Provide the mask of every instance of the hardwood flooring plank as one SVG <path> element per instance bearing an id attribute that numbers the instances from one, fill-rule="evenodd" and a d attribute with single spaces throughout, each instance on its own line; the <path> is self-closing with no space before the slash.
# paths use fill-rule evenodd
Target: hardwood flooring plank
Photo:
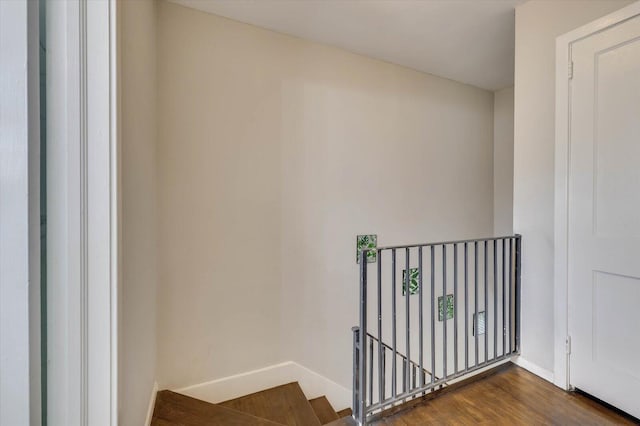
<path id="1" fill-rule="evenodd" d="M 515 365 L 510 365 L 495 374 L 443 394 L 413 407 L 377 421 L 373 424 L 398 426 L 411 425 L 584 425 L 635 425 L 633 421 L 584 396 L 563 391 L 552 384 Z"/>

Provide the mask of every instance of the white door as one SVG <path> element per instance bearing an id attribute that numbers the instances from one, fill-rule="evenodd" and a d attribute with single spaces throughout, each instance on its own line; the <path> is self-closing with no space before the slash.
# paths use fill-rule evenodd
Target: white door
<path id="1" fill-rule="evenodd" d="M 573 76 L 570 81 L 570 122 L 569 233 L 569 332 L 571 337 L 570 384 L 640 418 L 640 15 L 616 25 L 572 44 Z"/>

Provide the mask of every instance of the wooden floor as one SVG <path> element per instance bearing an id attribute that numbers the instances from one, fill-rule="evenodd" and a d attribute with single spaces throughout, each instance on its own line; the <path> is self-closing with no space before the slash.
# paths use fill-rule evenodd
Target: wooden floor
<path id="1" fill-rule="evenodd" d="M 399 412 L 372 424 L 379 425 L 540 425 L 632 425 L 639 424 L 615 412 L 582 395 L 565 392 L 544 380 L 513 364 L 508 364 L 494 374 L 460 388 L 421 403 L 415 407 Z"/>
<path id="2" fill-rule="evenodd" d="M 419 400 L 412 400 L 403 407 L 395 407 L 386 411 L 382 419 L 369 423 L 376 426 L 427 425 L 633 425 L 639 423 L 579 394 L 565 392 L 542 379 L 510 363 L 460 382 L 456 383 L 430 394 Z M 202 401 L 166 390 L 158 392 L 151 426 L 243 426 L 247 425 L 254 426 L 353 426 L 357 424 L 346 409 L 337 413 L 325 397 L 307 400 L 299 384 L 294 382 L 265 390 L 217 404 Z"/>

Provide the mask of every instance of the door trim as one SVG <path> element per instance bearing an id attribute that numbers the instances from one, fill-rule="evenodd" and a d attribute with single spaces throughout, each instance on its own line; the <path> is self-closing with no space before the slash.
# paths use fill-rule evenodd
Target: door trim
<path id="1" fill-rule="evenodd" d="M 554 258 L 554 384 L 565 389 L 570 389 L 569 360 L 566 341 L 568 334 L 568 253 L 569 187 L 571 140 L 569 125 L 571 116 L 570 101 L 570 81 L 569 74 L 572 45 L 576 42 L 597 33 L 608 29 L 640 15 L 640 0 L 561 36 L 556 39 L 556 104 L 555 117 L 556 121 L 555 144 L 555 177 Z"/>
<path id="2" fill-rule="evenodd" d="M 47 199 L 48 233 L 47 246 L 48 284 L 47 313 L 48 349 L 48 424 L 53 425 L 85 426 L 92 425 L 117 426 L 118 413 L 118 344 L 119 222 L 120 210 L 117 88 L 116 73 L 116 0 L 80 0 L 73 2 L 52 2 L 47 4 Z"/>
<path id="3" fill-rule="evenodd" d="M 40 357 L 40 180 L 39 68 L 38 2 L 0 2 L 0 55 L 2 62 L 0 69 L 0 115 L 3 119 L 0 124 L 0 250 L 0 378 L 0 424 L 40 425 L 41 414 Z"/>

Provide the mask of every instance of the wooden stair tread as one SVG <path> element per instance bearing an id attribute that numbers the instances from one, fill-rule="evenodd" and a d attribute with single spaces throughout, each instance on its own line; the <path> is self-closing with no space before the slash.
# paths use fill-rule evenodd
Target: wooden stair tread
<path id="1" fill-rule="evenodd" d="M 311 405 L 305 396 L 297 382 L 293 382 L 220 403 L 220 406 L 233 409 L 242 412 L 250 414 L 256 417 L 267 419 L 284 425 L 297 426 L 322 426 Z"/>
<path id="2" fill-rule="evenodd" d="M 309 400 L 313 410 L 320 421 L 323 425 L 339 419 L 339 416 L 325 396 L 320 397 Z"/>
<path id="3" fill-rule="evenodd" d="M 350 416 L 346 416 L 325 425 L 326 426 L 357 426 L 357 422 Z"/>
<path id="4" fill-rule="evenodd" d="M 352 409 L 350 408 L 346 408 L 344 409 L 337 412 L 337 413 L 339 417 L 340 418 L 352 416 Z"/>
<path id="5" fill-rule="evenodd" d="M 179 423 L 174 423 L 174 422 L 163 419 L 153 417 L 151 422 L 150 425 L 153 426 L 172 426 L 181 425 L 187 426 L 186 424 L 181 422 Z"/>
<path id="6" fill-rule="evenodd" d="M 282 426 L 275 422 L 264 419 L 226 407 L 221 406 L 203 401 L 170 391 L 164 390 L 157 393 L 153 416 L 151 426 L 207 426 L 212 425 L 247 426 L 249 425 L 264 426 Z"/>

